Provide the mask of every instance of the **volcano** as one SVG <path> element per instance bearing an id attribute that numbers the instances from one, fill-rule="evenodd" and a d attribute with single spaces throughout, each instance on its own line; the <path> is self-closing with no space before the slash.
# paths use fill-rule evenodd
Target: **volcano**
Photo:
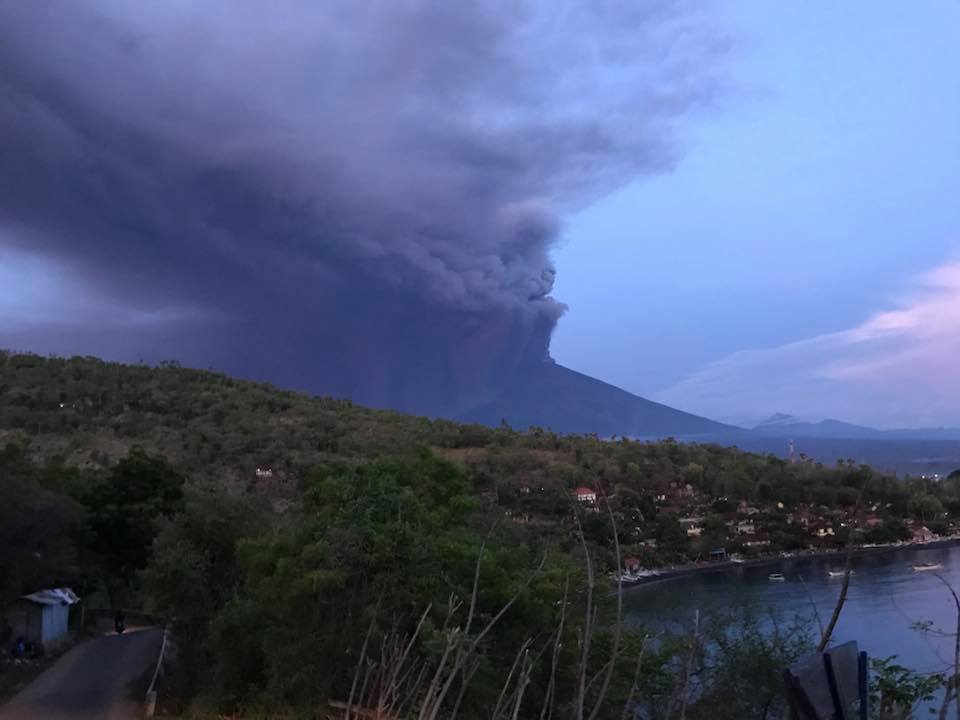
<path id="1" fill-rule="evenodd" d="M 640 438 L 673 437 L 694 438 L 701 436 L 724 435 L 740 429 L 645 399 L 617 387 L 550 361 L 546 361 L 520 370 L 494 400 L 465 413 L 455 419 L 495 426 L 503 422 L 519 429 L 535 426 L 561 433 L 595 433 L 603 437 L 618 435 Z"/>

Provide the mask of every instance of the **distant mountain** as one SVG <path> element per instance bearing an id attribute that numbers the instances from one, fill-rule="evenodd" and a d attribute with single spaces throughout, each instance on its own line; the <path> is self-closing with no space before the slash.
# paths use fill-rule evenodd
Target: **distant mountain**
<path id="1" fill-rule="evenodd" d="M 782 413 L 776 413 L 755 426 L 754 430 L 767 427 L 772 427 L 795 424 L 799 422 L 795 416 Z"/>
<path id="2" fill-rule="evenodd" d="M 752 428 L 754 435 L 769 437 L 794 437 L 848 439 L 922 440 L 960 440 L 960 428 L 933 428 L 881 430 L 833 419 L 828 419 L 817 422 L 808 422 L 800 421 L 794 416 L 782 413 L 777 413 Z"/>
<path id="3" fill-rule="evenodd" d="M 839 459 L 849 459 L 887 470 L 916 475 L 944 475 L 960 467 L 960 429 L 943 428 L 882 430 L 831 419 L 815 422 L 804 422 L 791 415 L 778 413 L 739 435 L 716 436 L 712 439 L 721 444 L 734 444 L 745 450 L 762 453 L 772 453 L 785 458 L 789 448 L 789 440 L 793 440 L 794 451 L 826 464 L 833 464 Z"/>
<path id="4" fill-rule="evenodd" d="M 815 423 L 798 421 L 794 416 L 778 413 L 753 428 L 754 433 L 761 435 L 783 437 L 789 436 L 835 438 L 868 438 L 883 437 L 883 431 L 863 426 L 856 425 L 833 419 L 823 420 Z"/>
<path id="5" fill-rule="evenodd" d="M 536 426 L 566 433 L 595 433 L 601 436 L 619 435 L 642 438 L 673 436 L 686 438 L 744 432 L 739 428 L 717 422 L 639 397 L 619 388 L 547 360 L 520 372 L 496 399 L 460 416 L 457 420 L 495 425 L 504 420 L 513 427 L 520 429 Z"/>

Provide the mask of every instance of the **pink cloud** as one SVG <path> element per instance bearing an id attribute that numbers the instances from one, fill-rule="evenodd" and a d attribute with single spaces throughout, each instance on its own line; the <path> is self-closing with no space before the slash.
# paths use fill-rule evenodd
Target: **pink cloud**
<path id="1" fill-rule="evenodd" d="M 912 291 L 890 309 L 875 314 L 856 327 L 771 348 L 740 351 L 711 364 L 677 384 L 657 394 L 656 399 L 713 417 L 745 420 L 783 411 L 813 419 L 832 417 L 884 427 L 960 425 L 960 275 L 960 263 L 949 263 L 916 278 Z"/>

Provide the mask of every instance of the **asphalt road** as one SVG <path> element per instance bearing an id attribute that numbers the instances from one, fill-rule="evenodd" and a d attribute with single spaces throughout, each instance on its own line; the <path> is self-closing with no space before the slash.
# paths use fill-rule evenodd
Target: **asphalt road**
<path id="1" fill-rule="evenodd" d="M 142 717 L 144 696 L 160 649 L 162 631 L 158 629 L 129 630 L 123 635 L 109 634 L 84 642 L 70 650 L 52 666 L 0 709 L 0 720 L 129 720 Z"/>

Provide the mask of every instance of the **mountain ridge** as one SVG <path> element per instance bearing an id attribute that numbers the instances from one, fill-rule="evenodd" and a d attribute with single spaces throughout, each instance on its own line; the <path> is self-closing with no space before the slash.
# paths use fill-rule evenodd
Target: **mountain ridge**
<path id="1" fill-rule="evenodd" d="M 596 434 L 607 437 L 615 435 L 643 438 L 674 436 L 693 439 L 701 436 L 743 432 L 742 428 L 718 422 L 644 398 L 610 384 L 551 361 L 547 362 L 528 368 L 510 381 L 496 398 L 454 418 L 459 421 L 495 425 L 502 421 L 519 428 L 535 426 L 563 433 Z"/>
<path id="2" fill-rule="evenodd" d="M 936 440 L 960 440 L 960 428 L 898 428 L 883 430 L 831 418 L 814 422 L 802 421 L 792 415 L 784 413 L 777 413 L 749 429 L 754 433 L 765 436 L 785 437 L 789 436 L 843 439 Z"/>

